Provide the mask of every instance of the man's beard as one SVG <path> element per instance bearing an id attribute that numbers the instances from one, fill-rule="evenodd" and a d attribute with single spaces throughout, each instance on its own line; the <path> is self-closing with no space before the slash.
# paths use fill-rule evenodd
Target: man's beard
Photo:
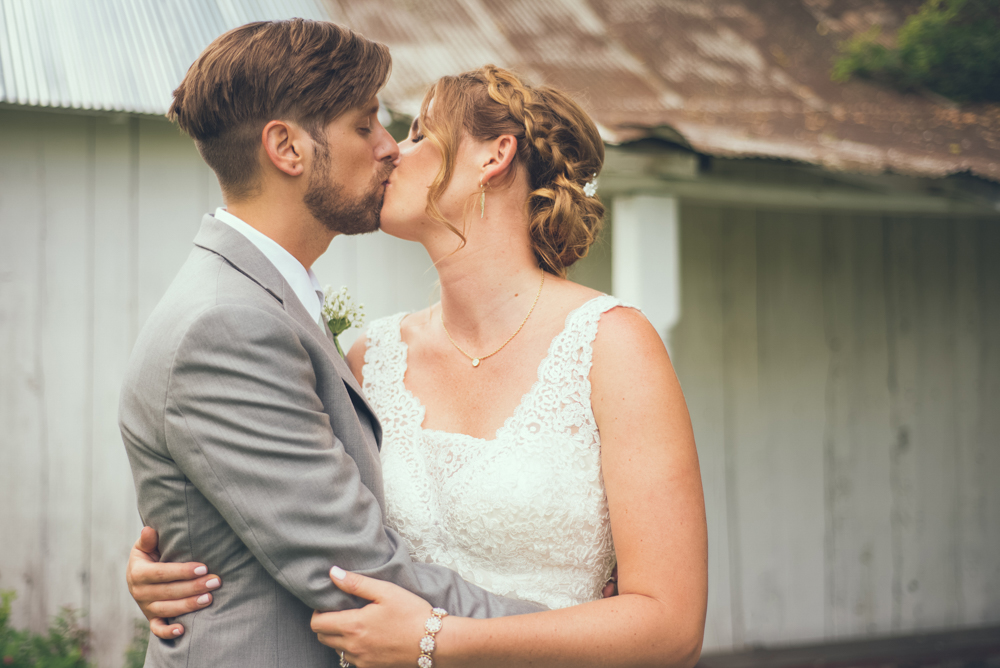
<path id="1" fill-rule="evenodd" d="M 352 199 L 344 195 L 342 186 L 331 184 L 329 176 L 330 168 L 329 150 L 326 146 L 317 143 L 313 170 L 304 202 L 311 214 L 328 229 L 333 232 L 348 235 L 366 234 L 378 230 L 380 223 L 380 214 L 384 197 L 383 182 L 387 179 L 393 168 L 392 163 L 386 162 L 385 168 L 376 175 L 370 186 L 362 196 Z"/>

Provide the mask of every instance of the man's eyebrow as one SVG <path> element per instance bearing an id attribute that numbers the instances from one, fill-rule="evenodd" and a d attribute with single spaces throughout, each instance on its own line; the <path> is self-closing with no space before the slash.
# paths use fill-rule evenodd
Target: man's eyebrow
<path id="1" fill-rule="evenodd" d="M 370 107 L 366 115 L 377 114 L 379 110 L 379 105 L 380 104 L 376 103 Z"/>

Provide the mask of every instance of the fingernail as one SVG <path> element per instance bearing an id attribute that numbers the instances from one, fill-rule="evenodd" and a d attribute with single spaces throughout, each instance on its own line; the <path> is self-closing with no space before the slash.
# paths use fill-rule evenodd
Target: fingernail
<path id="1" fill-rule="evenodd" d="M 174 637 L 179 636 L 182 634 L 182 630 L 180 629 L 174 629 L 172 633 L 173 633 Z"/>
<path id="2" fill-rule="evenodd" d="M 198 576 L 202 576 L 208 573 L 206 566 L 198 566 L 194 571 L 195 575 Z"/>
<path id="3" fill-rule="evenodd" d="M 331 576 L 335 579 L 339 580 L 343 580 L 346 576 L 346 572 L 338 566 L 333 566 L 330 571 Z"/>
<path id="4" fill-rule="evenodd" d="M 210 596 L 208 594 L 204 594 L 200 596 L 199 596 L 196 602 L 200 605 L 204 605 L 208 604 L 210 600 Z"/>
<path id="5" fill-rule="evenodd" d="M 218 588 L 221 584 L 218 578 L 213 578 L 205 582 L 205 586 L 210 589 Z"/>

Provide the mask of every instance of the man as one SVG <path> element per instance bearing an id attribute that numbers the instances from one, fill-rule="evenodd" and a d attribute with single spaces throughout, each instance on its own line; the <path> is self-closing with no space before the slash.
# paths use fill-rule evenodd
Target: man
<path id="1" fill-rule="evenodd" d="M 491 596 L 443 568 L 411 562 L 401 539 L 382 525 L 383 497 L 378 448 L 381 427 L 322 323 L 317 282 L 309 268 L 336 235 L 375 231 L 385 183 L 399 152 L 378 121 L 376 94 L 388 77 L 390 60 L 387 48 L 331 23 L 297 20 L 249 24 L 220 36 L 204 51 L 175 92 L 170 115 L 192 138 L 218 177 L 227 207 L 204 219 L 191 254 L 139 335 L 123 384 L 119 422 L 134 475 L 142 519 L 159 533 L 159 547 L 165 561 L 206 563 L 226 581 L 212 604 L 184 617 L 185 633 L 173 641 L 151 641 L 147 666 L 330 666 L 339 658 L 310 632 L 311 612 L 362 605 L 335 587 L 328 576 L 331 564 L 397 583 L 454 614 L 483 617 L 534 611 L 537 605 Z"/>

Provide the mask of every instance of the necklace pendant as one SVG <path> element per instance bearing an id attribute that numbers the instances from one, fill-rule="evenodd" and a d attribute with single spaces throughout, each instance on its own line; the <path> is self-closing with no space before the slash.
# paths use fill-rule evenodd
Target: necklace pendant
<path id="1" fill-rule="evenodd" d="M 473 359 L 472 360 L 472 365 L 474 368 L 479 366 L 481 361 L 479 358 L 475 358 Z"/>

